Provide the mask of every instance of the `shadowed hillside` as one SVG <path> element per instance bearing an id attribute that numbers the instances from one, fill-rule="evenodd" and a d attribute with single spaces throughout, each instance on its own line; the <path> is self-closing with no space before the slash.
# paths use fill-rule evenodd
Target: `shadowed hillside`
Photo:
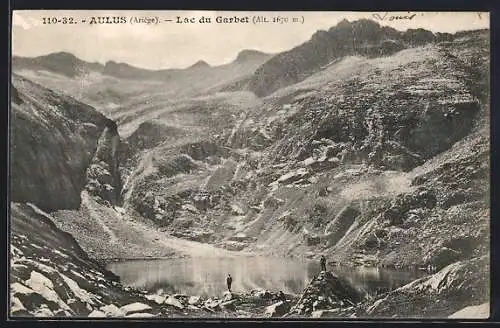
<path id="1" fill-rule="evenodd" d="M 380 57 L 390 55 L 405 48 L 422 45 L 437 40 L 436 36 L 431 32 L 423 29 L 411 30 L 401 32 L 389 27 L 383 27 L 371 20 L 364 19 L 351 22 L 344 20 L 327 31 L 321 30 L 315 33 L 310 40 L 290 50 L 277 54 L 258 69 L 253 76 L 249 83 L 249 89 L 260 96 L 267 96 L 276 90 L 298 82 L 319 71 L 337 59 L 351 55 L 358 55 L 372 57 Z"/>
<path id="2" fill-rule="evenodd" d="M 91 107 L 77 101 L 72 98 L 42 87 L 24 78 L 14 75 L 12 85 L 14 91 L 11 114 L 11 193 L 12 200 L 18 202 L 31 202 L 44 209 L 78 208 L 80 203 L 80 192 L 87 183 L 86 171 L 92 160 L 96 151 L 105 145 L 98 145 L 98 140 L 104 132 L 118 138 L 115 123 L 108 119 Z"/>

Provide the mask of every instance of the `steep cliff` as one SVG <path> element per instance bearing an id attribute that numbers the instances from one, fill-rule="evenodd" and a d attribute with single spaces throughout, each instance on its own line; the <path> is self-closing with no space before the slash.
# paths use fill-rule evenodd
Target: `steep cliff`
<path id="1" fill-rule="evenodd" d="M 105 162 L 114 162 L 113 166 L 116 167 L 116 155 L 104 144 L 120 142 L 115 124 L 93 108 L 64 95 L 56 93 L 17 75 L 12 76 L 12 100 L 10 142 L 11 193 L 12 201 L 19 202 L 31 202 L 46 210 L 78 208 L 80 203 L 80 193 L 87 183 L 86 171 L 95 156 L 110 156 Z M 111 183 L 114 188 L 119 184 L 119 177 L 115 177 Z"/>

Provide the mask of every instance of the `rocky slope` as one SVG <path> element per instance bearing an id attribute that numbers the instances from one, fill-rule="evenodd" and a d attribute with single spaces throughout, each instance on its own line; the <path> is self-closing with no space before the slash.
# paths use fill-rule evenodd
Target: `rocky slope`
<path id="1" fill-rule="evenodd" d="M 440 270 L 458 261 L 472 261 L 489 253 L 489 208 L 488 193 L 489 151 L 488 34 L 484 31 L 458 34 L 441 40 L 422 31 L 409 31 L 422 34 L 422 40 L 415 44 L 406 44 L 408 48 L 381 58 L 354 56 L 343 57 L 298 83 L 282 88 L 262 99 L 259 109 L 247 111 L 236 120 L 236 125 L 214 139 L 210 149 L 229 148 L 227 152 L 210 151 L 206 156 L 191 160 L 185 148 L 177 147 L 170 156 L 168 174 L 148 174 L 150 178 L 130 180 L 130 190 L 154 190 L 148 198 L 140 193 L 127 199 L 133 207 L 137 199 L 147 198 L 142 214 L 166 227 L 168 231 L 184 238 L 209 242 L 234 250 L 244 249 L 267 254 L 307 256 L 324 252 L 332 263 Z M 441 313 L 448 315 L 470 304 L 462 300 L 455 304 L 443 305 Z M 175 170 L 179 155 L 187 162 Z"/>
<path id="2" fill-rule="evenodd" d="M 203 304 L 183 305 L 176 298 L 185 299 L 180 295 L 164 296 L 160 303 L 155 295 L 148 295 L 143 291 L 135 290 L 124 286 L 119 282 L 119 278 L 87 255 L 71 235 L 57 228 L 54 217 L 31 204 L 11 203 L 10 283 L 10 315 L 15 318 L 37 317 L 44 318 L 77 317 L 110 318 L 190 317 L 202 315 L 211 316 L 216 311 L 212 308 L 203 309 Z M 219 307 L 217 316 L 223 316 L 226 311 L 231 317 L 236 315 Z"/>
<path id="3" fill-rule="evenodd" d="M 363 19 L 351 22 L 344 20 L 327 31 L 321 30 L 317 32 L 306 42 L 290 50 L 277 54 L 258 69 L 252 77 L 249 83 L 249 88 L 259 96 L 266 96 L 279 89 L 298 82 L 330 65 L 334 61 L 350 55 L 357 55 L 373 57 L 387 56 L 410 46 L 416 46 L 435 41 L 439 38 L 431 32 L 423 29 L 410 29 L 405 32 L 401 32 L 389 27 L 383 27 L 371 20 Z"/>
<path id="4" fill-rule="evenodd" d="M 152 219 L 163 216 L 172 232 L 189 238 L 207 238 L 238 249 L 251 244 L 254 250 L 267 250 L 283 254 L 302 254 L 324 248 L 337 256 L 334 260 L 408 267 L 429 265 L 439 267 L 431 255 L 425 258 L 431 245 L 415 251 L 405 248 L 419 238 L 419 244 L 431 244 L 419 231 L 429 231 L 429 235 L 443 231 L 443 235 L 434 237 L 444 249 L 456 244 L 444 231 L 455 231 L 456 226 L 465 232 L 461 237 L 484 241 L 487 234 L 487 208 L 485 182 L 488 166 L 479 166 L 488 156 L 488 117 L 487 100 L 472 87 L 476 81 L 483 81 L 487 68 L 471 66 L 470 58 L 483 59 L 486 39 L 481 34 L 467 39 L 408 49 L 384 58 L 347 57 L 296 85 L 282 89 L 264 99 L 260 111 L 252 110 L 240 115 L 235 126 L 214 139 L 205 156 L 191 159 L 191 153 L 181 146 L 159 147 L 150 153 L 129 180 L 129 204 L 137 209 L 136 200 L 145 199 L 145 192 L 155 189 L 141 213 Z M 468 209 L 477 220 L 463 223 L 453 214 L 456 210 L 447 199 L 458 186 L 463 192 L 454 202 Z M 468 169 L 472 174 L 459 180 L 443 168 L 456 167 L 456 173 Z M 483 253 L 483 247 L 471 241 L 471 248 Z M 169 173 L 161 173 L 160 168 L 165 158 Z M 430 253 L 439 257 L 439 246 Z M 470 230 L 479 223 L 482 229 Z M 418 219 L 432 216 L 435 220 Z M 205 231 L 203 237 L 195 231 Z M 454 49 L 465 49 L 458 54 Z"/>
<path id="5" fill-rule="evenodd" d="M 386 296 L 373 303 L 366 311 L 365 316 L 386 317 L 440 318 L 450 316 L 464 308 L 464 304 L 475 306 L 490 302 L 490 282 L 488 278 L 489 257 L 483 256 L 469 260 L 456 262 L 447 266 L 435 274 L 415 281 L 391 292 Z M 481 318 L 489 317 L 489 310 Z"/>
<path id="6" fill-rule="evenodd" d="M 314 257 L 323 252 L 331 264 L 367 265 L 430 270 L 433 274 L 374 299 L 347 298 L 350 302 L 321 295 L 320 287 L 330 292 L 338 279 L 328 273 L 320 274 L 293 304 L 284 300 L 249 301 L 253 295 L 236 295 L 190 304 L 186 296 L 150 295 L 148 300 L 182 309 L 214 308 L 199 313 L 229 316 L 249 315 L 248 307 L 255 306 L 266 316 L 280 316 L 286 313 L 317 317 L 376 316 L 449 316 L 466 307 L 483 305 L 487 300 L 489 237 L 489 147 L 488 34 L 483 30 L 452 35 L 434 34 L 424 30 L 396 31 L 365 20 L 354 22 L 343 22 L 328 31 L 320 31 L 307 43 L 268 60 L 259 54 L 243 53 L 222 76 L 222 82 L 213 87 L 215 75 L 201 73 L 215 69 L 201 63 L 187 69 L 181 88 L 197 79 L 198 84 L 174 101 L 170 99 L 177 88 L 164 92 L 166 82 L 146 81 L 140 86 L 129 84 L 118 93 L 115 104 L 99 109 L 113 115 L 127 138 L 125 144 L 120 144 L 116 126 L 108 120 L 89 139 L 87 156 L 78 163 L 79 184 L 61 184 L 71 195 L 71 211 L 56 211 L 52 217 L 58 227 L 72 233 L 85 251 L 97 258 L 163 256 L 189 248 L 208 254 L 197 242 L 214 244 L 230 251 L 248 251 L 266 255 Z M 23 104 L 49 99 L 49 91 L 32 87 L 38 97 L 30 98 L 25 86 L 35 85 L 19 77 L 12 98 L 19 113 Z M 28 182 L 58 175 L 40 169 L 31 176 L 15 173 L 28 190 Z M 61 89 L 62 78 L 29 72 Z M 86 90 L 101 102 L 105 103 L 109 95 Z M 16 157 L 33 164 L 35 156 L 16 153 Z M 14 201 L 35 203 L 37 194 Z M 18 123 L 18 139 L 30 136 Z M 232 69 L 246 72 L 226 81 Z M 63 208 L 60 197 L 53 203 L 48 209 Z M 395 310 L 398 303 L 413 304 L 404 310 Z M 111 88 L 110 77 L 98 81 Z M 60 148 L 79 149 L 84 146 L 71 144 Z M 246 85 L 262 98 L 242 90 Z M 40 108 L 54 109 L 47 100 Z M 73 99 L 56 96 L 80 107 Z M 64 84 L 65 93 L 75 91 Z M 184 239 L 166 239 L 169 234 Z M 39 184 L 47 189 L 53 182 Z M 439 306 L 428 306 L 439 299 Z M 33 149 L 43 149 L 39 142 Z"/>
<path id="7" fill-rule="evenodd" d="M 44 88 L 14 74 L 11 119 L 11 179 L 10 256 L 10 314 L 15 317 L 24 316 L 49 317 L 84 316 L 144 316 L 170 313 L 168 309 L 148 305 L 149 301 L 140 293 L 121 286 L 117 277 L 88 256 L 71 235 L 57 228 L 54 217 L 46 212 L 64 209 L 76 211 L 82 203 L 80 196 L 85 186 L 97 198 L 115 204 L 119 201 L 121 183 L 118 171 L 119 160 L 116 151 L 120 142 L 115 123 L 93 109 L 71 98 Z M 82 217 L 83 221 L 90 218 Z"/>

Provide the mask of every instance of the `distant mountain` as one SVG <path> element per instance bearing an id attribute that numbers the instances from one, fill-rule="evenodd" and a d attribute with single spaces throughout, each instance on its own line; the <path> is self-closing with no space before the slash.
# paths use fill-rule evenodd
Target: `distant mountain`
<path id="1" fill-rule="evenodd" d="M 423 29 L 409 30 L 405 32 L 400 32 L 392 28 L 380 26 L 377 22 L 365 19 L 352 22 L 344 20 L 327 31 L 323 30 L 318 31 L 306 42 L 290 50 L 277 54 L 259 68 L 249 82 L 249 89 L 260 96 L 265 96 L 276 90 L 300 81 L 313 74 L 329 63 L 339 58 L 350 55 L 359 54 L 371 57 L 389 55 L 407 47 L 427 43 L 435 40 L 435 35 L 431 32 Z"/>
<path id="2" fill-rule="evenodd" d="M 225 65 L 215 66 L 210 66 L 207 62 L 200 60 L 185 69 L 167 69 L 153 70 L 136 67 L 127 63 L 110 61 L 103 65 L 99 63 L 93 63 L 82 60 L 70 53 L 66 52 L 60 52 L 32 58 L 26 57 L 13 56 L 12 64 L 15 71 L 23 70 L 40 71 L 47 71 L 72 78 L 92 72 L 100 73 L 104 75 L 118 78 L 133 79 L 169 80 L 174 79 L 182 79 L 186 73 L 190 73 L 201 69 L 211 71 L 215 74 L 226 71 L 232 67 L 236 67 L 243 70 L 244 75 L 252 72 L 261 64 L 271 57 L 271 55 L 258 51 L 252 50 L 244 50 L 239 53 L 234 61 Z M 245 69 L 246 65 L 250 65 L 250 69 Z M 237 72 L 231 72 L 237 74 Z"/>
<path id="3" fill-rule="evenodd" d="M 188 69 L 210 68 L 211 66 L 206 62 L 202 60 L 199 60 L 194 64 L 188 67 Z"/>
<path id="4" fill-rule="evenodd" d="M 69 77 L 73 77 L 87 73 L 91 71 L 102 71 L 103 65 L 98 63 L 94 63 L 83 61 L 72 54 L 67 52 L 59 52 L 32 58 L 14 56 L 12 60 L 12 66 L 16 69 L 46 70 Z"/>
<path id="5" fill-rule="evenodd" d="M 269 54 L 254 50 L 244 50 L 240 52 L 239 52 L 235 60 L 235 62 L 243 62 L 253 60 L 266 60 L 270 58 Z"/>

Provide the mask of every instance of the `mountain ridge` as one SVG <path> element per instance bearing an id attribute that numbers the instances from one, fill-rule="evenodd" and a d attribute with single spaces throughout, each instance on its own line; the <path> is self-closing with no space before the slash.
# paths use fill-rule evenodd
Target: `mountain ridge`
<path id="1" fill-rule="evenodd" d="M 291 49 L 276 54 L 256 70 L 248 85 L 248 89 L 259 96 L 266 96 L 279 89 L 301 81 L 318 71 L 325 65 L 334 60 L 351 55 L 360 55 L 370 57 L 380 57 L 390 55 L 405 48 L 418 46 L 431 42 L 453 40 L 453 35 L 446 33 L 435 33 L 421 28 L 415 29 L 409 29 L 403 32 L 387 26 L 381 26 L 378 22 L 368 19 L 361 19 L 350 22 L 345 19 L 327 30 L 319 30 L 314 33 L 309 40 Z"/>
<path id="2" fill-rule="evenodd" d="M 169 74 L 200 68 L 218 68 L 235 63 L 239 63 L 251 60 L 265 60 L 273 55 L 259 51 L 248 49 L 244 49 L 239 52 L 234 60 L 225 64 L 212 66 L 203 60 L 199 60 L 193 64 L 185 68 L 167 68 L 153 69 L 143 68 L 124 62 L 113 60 L 106 61 L 105 64 L 83 60 L 70 52 L 64 51 L 54 52 L 44 55 L 32 57 L 19 56 L 15 55 L 11 58 L 14 69 L 23 69 L 46 70 L 58 73 L 68 77 L 74 77 L 94 71 L 115 77 L 124 78 L 140 79 L 149 78 L 158 79 L 169 78 Z"/>

